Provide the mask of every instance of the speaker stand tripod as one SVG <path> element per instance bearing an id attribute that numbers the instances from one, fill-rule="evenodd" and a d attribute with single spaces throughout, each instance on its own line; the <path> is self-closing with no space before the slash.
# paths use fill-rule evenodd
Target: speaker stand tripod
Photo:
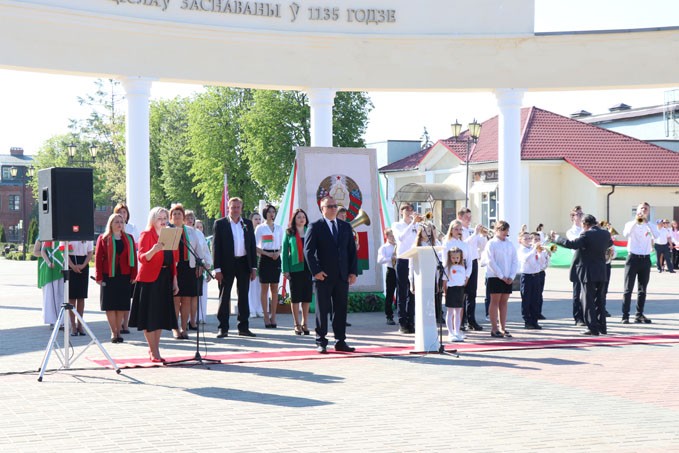
<path id="1" fill-rule="evenodd" d="M 68 292 L 69 288 L 68 281 L 69 277 L 68 262 L 68 241 L 64 241 L 64 252 L 63 257 L 64 263 L 62 272 L 64 280 L 64 300 L 55 323 L 54 328 L 44 354 L 39 370 L 38 382 L 42 382 L 43 377 L 53 349 L 57 357 L 62 362 L 62 367 L 57 370 L 66 369 L 70 369 L 71 365 L 94 343 L 95 343 L 114 369 L 118 375 L 122 372 L 98 340 L 94 334 L 73 305 L 68 302 Z M 66 312 L 72 312 L 79 321 L 91 339 L 90 343 L 75 358 L 71 359 L 69 355 L 70 337 L 70 316 L 67 321 L 65 316 Z M 57 338 L 62 320 L 64 324 L 64 338 L 63 353 L 60 352 L 59 346 Z"/>

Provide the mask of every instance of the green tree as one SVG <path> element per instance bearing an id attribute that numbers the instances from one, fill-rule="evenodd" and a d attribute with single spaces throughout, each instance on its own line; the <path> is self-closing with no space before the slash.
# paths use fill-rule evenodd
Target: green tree
<path id="1" fill-rule="evenodd" d="M 278 200 L 283 194 L 295 156 L 295 146 L 310 146 L 310 110 L 306 94 L 295 91 L 269 91 L 259 90 L 254 92 L 252 107 L 245 112 L 240 119 L 243 131 L 243 148 L 255 181 L 265 189 L 265 196 L 270 200 Z M 336 95 L 333 111 L 333 145 L 340 147 L 361 147 L 366 146 L 362 137 L 367 126 L 368 115 L 373 106 L 367 94 L 362 92 L 341 92 Z"/>
<path id="2" fill-rule="evenodd" d="M 220 87 L 208 87 L 205 92 L 197 95 L 189 108 L 189 145 L 192 151 L 193 157 L 190 173 L 193 178 L 196 193 L 202 200 L 205 213 L 212 218 L 218 217 L 223 187 L 223 175 L 228 174 L 229 195 L 241 197 L 244 201 L 246 209 L 256 204 L 263 194 L 263 189 L 253 178 L 242 148 L 242 134 L 239 119 L 253 104 L 252 90 Z"/>
<path id="3" fill-rule="evenodd" d="M 32 250 L 33 245 L 38 237 L 38 223 L 36 219 L 32 218 L 29 223 L 27 239 L 27 251 L 28 249 Z"/>
<path id="4" fill-rule="evenodd" d="M 0 242 L 6 242 L 6 238 L 4 226 L 3 224 L 0 224 Z"/>
<path id="5" fill-rule="evenodd" d="M 150 115 L 151 147 L 151 191 L 153 204 L 167 206 L 173 202 L 182 202 L 186 208 L 194 209 L 199 217 L 203 215 L 204 211 L 201 203 L 194 189 L 195 186 L 191 172 L 194 155 L 190 146 L 188 122 L 188 114 L 192 99 L 178 97 L 171 100 L 160 100 L 152 103 Z"/>

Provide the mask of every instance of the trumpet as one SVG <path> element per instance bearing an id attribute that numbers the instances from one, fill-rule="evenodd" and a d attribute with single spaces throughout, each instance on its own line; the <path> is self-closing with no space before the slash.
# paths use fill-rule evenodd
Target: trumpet
<path id="1" fill-rule="evenodd" d="M 636 217 L 636 220 L 637 224 L 641 225 L 642 224 L 645 222 L 645 217 L 642 215 L 640 215 Z"/>
<path id="2" fill-rule="evenodd" d="M 550 256 L 558 250 L 557 244 L 555 244 L 547 245 L 542 243 L 538 243 L 536 247 L 536 251 L 540 253 L 545 250 Z"/>

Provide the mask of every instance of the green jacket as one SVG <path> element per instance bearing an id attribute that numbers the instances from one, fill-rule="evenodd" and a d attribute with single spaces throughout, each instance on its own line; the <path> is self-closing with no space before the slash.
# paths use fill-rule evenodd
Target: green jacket
<path id="1" fill-rule="evenodd" d="M 286 232 L 283 240 L 281 256 L 282 264 L 282 272 L 284 273 L 299 272 L 304 270 L 304 261 L 303 248 L 300 250 L 297 242 L 296 235 L 290 235 Z M 306 233 L 306 226 L 305 231 Z"/>

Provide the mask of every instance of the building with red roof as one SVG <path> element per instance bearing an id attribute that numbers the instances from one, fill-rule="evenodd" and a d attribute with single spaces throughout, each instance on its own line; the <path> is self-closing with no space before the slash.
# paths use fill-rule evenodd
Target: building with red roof
<path id="1" fill-rule="evenodd" d="M 521 196 L 523 208 L 522 222 L 533 228 L 539 223 L 545 224 L 546 228 L 563 231 L 569 227 L 569 211 L 575 205 L 581 205 L 586 213 L 592 213 L 599 219 L 609 219 L 613 225 L 621 226 L 632 217 L 633 210 L 642 200 L 652 204 L 651 217 L 656 218 L 679 218 L 679 153 L 624 135 L 535 107 L 521 109 L 521 186 L 510 196 Z M 453 186 L 464 191 L 467 174 L 467 147 L 465 131 L 460 142 L 450 138 L 437 141 L 434 145 L 378 169 L 387 179 L 388 197 L 392 198 L 399 189 L 409 183 L 435 183 Z M 497 204 L 503 195 L 498 192 L 498 116 L 483 122 L 478 142 L 471 145 L 469 160 L 469 204 L 475 216 L 474 220 L 488 226 L 497 219 Z M 436 202 L 435 215 L 444 227 L 453 219 L 455 210 L 464 205 L 464 200 L 452 201 Z"/>

